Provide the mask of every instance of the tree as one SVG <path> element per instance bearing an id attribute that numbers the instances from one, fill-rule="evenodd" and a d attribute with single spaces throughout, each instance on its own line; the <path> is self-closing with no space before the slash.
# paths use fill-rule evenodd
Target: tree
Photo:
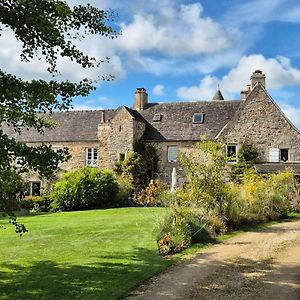
<path id="1" fill-rule="evenodd" d="M 118 33 L 113 27 L 113 12 L 101 10 L 90 5 L 70 7 L 64 0 L 1 0 L 0 5 L 0 37 L 4 27 L 10 28 L 21 43 L 23 48 L 20 60 L 27 62 L 36 56 L 45 58 L 48 65 L 47 71 L 52 75 L 50 80 L 34 80 L 28 81 L 7 72 L 0 67 L 0 123 L 12 126 L 18 133 L 24 128 L 33 128 L 42 133 L 45 128 L 53 128 L 53 124 L 43 117 L 45 112 L 50 114 L 55 110 L 65 110 L 71 107 L 72 98 L 76 96 L 87 96 L 94 88 L 94 82 L 85 78 L 78 82 L 72 82 L 68 80 L 58 81 L 57 61 L 59 57 L 66 57 L 85 68 L 97 67 L 101 64 L 108 61 L 108 57 L 100 61 L 86 55 L 75 46 L 74 41 L 85 37 L 90 34 L 111 38 L 117 37 Z M 20 156 L 26 158 L 22 170 L 32 169 L 38 172 L 41 176 L 50 177 L 57 167 L 59 162 L 68 159 L 67 149 L 60 150 L 56 153 L 48 146 L 43 145 L 35 147 L 30 147 L 9 137 L 0 127 L 0 177 L 4 176 L 5 172 L 10 169 L 15 158 Z M 98 78 L 105 80 L 111 80 L 112 76 Z"/>

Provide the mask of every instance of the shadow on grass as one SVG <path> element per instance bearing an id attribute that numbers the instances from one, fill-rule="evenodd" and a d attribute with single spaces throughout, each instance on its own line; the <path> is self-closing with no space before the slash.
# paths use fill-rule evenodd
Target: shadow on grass
<path id="1" fill-rule="evenodd" d="M 61 264 L 51 261 L 43 261 L 37 262 L 28 267 L 5 263 L 0 264 L 1 273 L 0 274 L 0 299 L 90 299 L 116 299 L 127 294 L 132 289 L 151 276 L 159 272 L 173 261 L 162 259 L 156 252 L 145 249 L 136 249 L 133 253 L 123 254 L 115 254 L 91 258 L 92 260 L 97 262 L 85 265 L 75 265 Z"/>

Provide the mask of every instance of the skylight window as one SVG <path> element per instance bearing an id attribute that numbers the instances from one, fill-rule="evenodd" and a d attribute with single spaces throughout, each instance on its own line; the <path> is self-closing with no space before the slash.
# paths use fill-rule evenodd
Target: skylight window
<path id="1" fill-rule="evenodd" d="M 193 116 L 193 123 L 195 124 L 199 124 L 204 123 L 204 114 L 202 113 L 195 113 Z"/>
<path id="2" fill-rule="evenodd" d="M 160 122 L 162 118 L 162 115 L 160 114 L 155 114 L 153 117 L 153 122 Z"/>

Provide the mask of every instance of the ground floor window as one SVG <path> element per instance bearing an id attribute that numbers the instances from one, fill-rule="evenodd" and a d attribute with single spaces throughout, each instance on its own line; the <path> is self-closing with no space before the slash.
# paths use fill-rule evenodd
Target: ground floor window
<path id="1" fill-rule="evenodd" d="M 30 195 L 33 196 L 40 196 L 41 194 L 41 182 L 30 182 Z"/>
<path id="2" fill-rule="evenodd" d="M 119 153 L 118 156 L 118 162 L 123 162 L 124 161 L 126 156 L 125 157 L 125 153 Z"/>
<path id="3" fill-rule="evenodd" d="M 285 148 L 281 149 L 277 148 L 270 148 L 269 151 L 269 161 L 272 162 L 285 162 L 289 160 L 289 149 Z"/>
<path id="4" fill-rule="evenodd" d="M 226 155 L 228 159 L 228 162 L 232 162 L 233 163 L 237 161 L 237 145 L 231 144 L 230 144 L 226 146 Z"/>
<path id="5" fill-rule="evenodd" d="M 171 162 L 176 162 L 177 160 L 177 147 L 175 146 L 168 146 L 167 150 L 168 154 L 167 153 L 168 157 L 168 161 Z"/>
<path id="6" fill-rule="evenodd" d="M 285 162 L 289 160 L 289 150 L 287 149 L 280 149 L 280 160 L 281 162 Z"/>
<path id="7" fill-rule="evenodd" d="M 87 148 L 86 151 L 86 165 L 89 166 L 97 166 L 98 160 L 98 149 L 96 148 Z"/>

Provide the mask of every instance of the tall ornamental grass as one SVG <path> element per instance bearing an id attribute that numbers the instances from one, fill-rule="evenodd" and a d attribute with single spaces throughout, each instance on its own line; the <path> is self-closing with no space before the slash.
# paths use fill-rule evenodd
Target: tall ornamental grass
<path id="1" fill-rule="evenodd" d="M 189 246 L 194 242 L 205 241 L 227 231 L 241 228 L 241 227 L 277 219 L 287 216 L 293 209 L 293 202 L 299 195 L 299 187 L 292 171 L 288 170 L 279 173 L 267 175 L 259 175 L 252 168 L 240 176 L 238 181 L 230 181 L 228 175 L 230 171 L 228 166 L 222 144 L 210 141 L 202 141 L 198 146 L 198 153 L 183 156 L 181 160 L 186 172 L 189 182 L 183 187 L 177 190 L 172 196 L 173 215 L 167 217 L 161 227 L 158 237 L 158 246 L 161 254 L 165 254 L 178 251 Z"/>

